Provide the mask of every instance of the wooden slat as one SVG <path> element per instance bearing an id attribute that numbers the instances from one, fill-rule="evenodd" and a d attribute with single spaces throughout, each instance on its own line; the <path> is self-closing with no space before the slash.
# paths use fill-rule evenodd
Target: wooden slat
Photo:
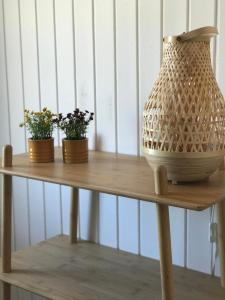
<path id="1" fill-rule="evenodd" d="M 138 40 L 137 35 L 137 1 L 133 0 L 115 0 L 115 33 L 116 67 L 116 98 L 117 144 L 117 149 L 119 153 L 131 154 L 138 155 L 139 147 L 139 129 L 138 108 L 139 104 L 138 85 L 138 53 L 137 44 Z M 118 197 L 118 221 L 119 219 L 118 234 L 119 239 L 118 242 L 120 249 L 136 253 L 140 252 L 139 231 L 139 203 L 136 201 L 130 202 L 129 199 Z M 123 218 L 125 214 L 127 218 Z"/>
<path id="2" fill-rule="evenodd" d="M 189 19 L 188 10 L 188 1 L 184 0 L 171 0 L 169 1 L 164 1 L 163 4 L 163 17 L 162 15 L 163 21 L 163 28 L 162 32 L 163 36 L 173 35 L 177 35 L 182 32 L 188 31 L 188 17 Z M 174 207 L 170 207 L 169 210 L 170 214 L 171 236 L 172 247 L 173 251 L 172 252 L 173 262 L 177 265 L 185 265 L 186 257 L 186 253 L 185 245 L 186 241 L 185 236 L 186 225 L 185 227 L 186 219 L 186 213 L 182 210 Z M 179 18 L 174 18 L 174 14 L 175 10 Z"/>
<path id="3" fill-rule="evenodd" d="M 188 268 L 208 273 L 212 272 L 211 271 L 211 245 L 208 239 L 208 225 L 210 221 L 210 209 L 199 214 L 194 212 L 187 211 L 187 216 L 187 259 L 187 266 Z M 215 18 L 216 14 L 215 7 L 216 1 L 212 0 L 189 0 L 189 30 L 195 29 L 199 27 L 208 26 L 214 26 Z M 214 56 L 214 44 L 212 40 L 211 45 L 211 58 L 215 57 Z M 204 8 L 204 13 L 198 13 Z"/>
<path id="4" fill-rule="evenodd" d="M 75 51 L 76 93 L 76 106 L 83 110 L 87 109 L 87 110 L 95 112 L 96 104 L 95 85 L 94 40 L 94 1 L 90 0 L 82 1 L 78 0 L 74 0 L 74 12 L 74 29 L 75 47 Z M 89 219 L 92 203 L 94 196 L 92 192 L 80 190 L 79 196 L 80 202 L 80 234 L 82 239 L 88 239 L 91 235 L 89 223 Z M 89 149 L 95 149 L 96 145 L 96 121 L 88 128 Z"/>
<path id="5" fill-rule="evenodd" d="M 40 74 L 40 98 L 41 108 L 46 107 L 57 113 L 58 105 L 58 72 L 57 58 L 56 60 L 57 51 L 55 45 L 55 22 L 53 6 L 54 2 L 50 0 L 42 0 L 36 1 L 37 11 L 37 27 L 38 51 L 39 55 L 38 58 Z M 45 203 L 44 203 L 46 210 L 45 212 L 46 216 L 46 232 L 48 237 L 53 236 L 61 232 L 62 230 L 61 210 L 60 195 L 60 186 L 44 184 L 45 196 L 44 194 Z M 55 144 L 59 144 L 57 131 L 54 132 Z M 55 199 L 51 196 L 55 194 Z"/>
<path id="6" fill-rule="evenodd" d="M 35 1 L 25 0 L 20 0 L 21 37 L 22 56 L 24 99 L 24 106 L 35 111 L 39 111 L 41 98 L 39 87 L 38 61 L 37 50 L 35 14 Z M 32 181 L 28 181 L 28 201 L 30 202 L 25 205 L 29 205 L 28 212 L 28 222 L 29 242 L 33 243 L 41 241 L 45 238 L 44 234 L 45 230 L 44 225 L 45 223 L 44 218 L 45 214 L 43 208 L 45 207 L 44 200 L 43 183 L 31 180 Z M 16 215 L 19 214 L 18 218 L 22 219 L 20 216 L 20 212 L 17 208 L 21 206 L 21 198 L 16 198 L 18 204 L 16 208 Z M 18 235 L 21 241 L 21 231 Z M 35 225 L 39 223 L 39 226 Z"/>
<path id="7" fill-rule="evenodd" d="M 2 215 L 1 220 L 2 222 L 1 227 L 2 233 L 1 237 L 2 241 L 1 240 L 2 252 L 2 272 L 10 272 L 11 270 L 11 242 L 12 220 L 12 177 L 8 175 L 3 175 L 3 180 L 2 187 L 3 191 L 2 196 Z M 12 165 L 12 153 L 13 149 L 10 145 L 6 145 L 3 149 L 3 153 L 2 164 L 3 167 L 11 167 Z"/>
<path id="8" fill-rule="evenodd" d="M 13 253 L 13 268 L 17 270 L 9 274 L 0 274 L 0 279 L 11 283 L 25 289 L 54 300 L 97 300 L 101 299 L 108 300 L 128 300 L 133 299 L 138 300 L 161 299 L 159 265 L 157 261 L 119 251 L 109 248 L 90 243 L 82 242 L 77 244 L 69 245 L 67 236 L 60 236 L 53 239 L 41 243 L 36 246 Z M 188 300 L 222 300 L 225 296 L 225 292 L 220 286 L 219 280 L 210 276 L 176 267 L 174 267 L 175 273 L 175 281 L 177 293 L 177 299 Z"/>
<path id="9" fill-rule="evenodd" d="M 155 80 L 158 74 L 160 67 L 161 43 L 162 43 L 161 32 L 161 8 L 162 2 L 153 0 L 143 0 L 138 2 L 138 23 L 139 69 L 139 127 L 141 131 L 144 105 L 147 100 Z M 149 257 L 158 259 L 159 257 L 157 234 L 157 220 L 155 205 L 151 203 L 141 201 L 140 206 L 140 232 L 141 230 L 140 238 L 141 254 Z M 142 136 L 140 133 L 140 152 L 141 154 L 142 140 Z M 163 6 L 167 4 L 164 2 Z M 149 234 L 149 228 L 151 232 Z"/>
<path id="10" fill-rule="evenodd" d="M 133 156 L 94 151 L 90 151 L 90 159 L 88 164 L 67 165 L 63 164 L 61 156 L 61 149 L 56 149 L 56 159 L 55 163 L 43 164 L 33 164 L 29 162 L 26 154 L 13 156 L 13 167 L 0 168 L 0 173 L 17 176 L 25 177 L 55 183 L 59 183 L 65 185 L 82 188 L 138 199 L 196 210 L 202 210 L 224 199 L 225 191 L 225 172 L 221 171 L 216 173 L 207 181 L 196 183 L 181 185 L 175 185 L 169 184 L 168 189 L 168 194 L 164 195 L 156 195 L 154 191 L 154 186 L 152 170 L 148 165 L 144 158 L 140 158 Z"/>

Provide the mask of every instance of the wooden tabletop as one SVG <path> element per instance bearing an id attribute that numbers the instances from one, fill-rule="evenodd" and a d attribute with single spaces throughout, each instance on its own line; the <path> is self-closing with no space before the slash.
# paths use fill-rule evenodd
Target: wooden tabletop
<path id="1" fill-rule="evenodd" d="M 195 183 L 178 185 L 173 185 L 169 183 L 168 194 L 164 195 L 156 195 L 154 191 L 154 185 L 153 174 L 151 169 L 144 158 L 139 158 L 135 156 L 125 155 L 94 151 L 89 151 L 89 162 L 84 164 L 63 164 L 61 156 L 61 148 L 56 149 L 56 158 L 54 163 L 30 163 L 27 154 L 17 155 L 13 156 L 13 166 L 4 168 L 0 167 L 0 173 L 27 178 L 87 189 L 116 195 L 153 202 L 168 204 L 168 205 L 195 210 L 203 210 L 224 199 L 225 197 L 225 171 L 219 171 L 210 177 L 207 181 Z"/>

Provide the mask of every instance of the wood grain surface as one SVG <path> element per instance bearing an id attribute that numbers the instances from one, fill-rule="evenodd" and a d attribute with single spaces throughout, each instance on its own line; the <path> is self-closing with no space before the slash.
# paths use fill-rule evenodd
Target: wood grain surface
<path id="1" fill-rule="evenodd" d="M 72 245 L 68 243 L 69 236 L 59 236 L 27 249 L 18 251 L 13 254 L 13 272 L 9 274 L 0 274 L 0 279 L 50 299 L 61 300 L 158 300 L 161 298 L 159 263 L 157 261 L 109 248 L 86 242 L 82 242 Z M 183 269 L 184 268 L 174 267 L 176 292 L 176 299 L 189 300 L 222 300 L 225 296 L 225 291 L 221 288 L 219 279 L 196 272 Z"/>
<path id="2" fill-rule="evenodd" d="M 93 151 L 89 151 L 89 162 L 85 164 L 63 164 L 61 154 L 60 147 L 56 152 L 54 163 L 43 163 L 37 164 L 29 162 L 27 154 L 17 155 L 13 156 L 13 167 L 0 167 L 0 173 L 39 180 L 92 190 L 116 195 L 174 206 L 196 210 L 203 210 L 220 201 L 225 198 L 225 171 L 219 171 L 213 175 L 206 181 L 176 185 L 168 184 L 168 193 L 165 195 L 156 195 L 154 191 L 154 179 L 153 172 L 144 158 L 139 158 L 135 156 Z"/>

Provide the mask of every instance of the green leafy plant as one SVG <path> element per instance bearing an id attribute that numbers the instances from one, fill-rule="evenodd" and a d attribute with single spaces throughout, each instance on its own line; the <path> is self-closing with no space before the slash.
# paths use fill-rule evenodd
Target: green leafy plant
<path id="1" fill-rule="evenodd" d="M 86 138 L 87 129 L 89 124 L 93 119 L 94 113 L 86 110 L 85 111 L 81 111 L 77 108 L 73 113 L 69 113 L 65 116 L 61 113 L 53 120 L 54 124 L 64 132 L 67 140 L 81 140 Z"/>
<path id="2" fill-rule="evenodd" d="M 24 122 L 20 124 L 20 127 L 24 127 L 28 130 L 31 135 L 31 139 L 34 140 L 43 140 L 52 138 L 53 131 L 54 127 L 53 118 L 55 115 L 49 110 L 45 107 L 41 112 L 36 112 L 25 109 L 24 114 Z"/>

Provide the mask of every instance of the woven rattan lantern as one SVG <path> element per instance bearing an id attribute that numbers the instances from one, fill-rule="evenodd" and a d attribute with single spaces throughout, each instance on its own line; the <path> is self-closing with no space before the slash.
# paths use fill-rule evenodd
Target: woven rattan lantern
<path id="1" fill-rule="evenodd" d="M 163 60 L 158 78 L 155 83 L 149 99 L 145 105 L 144 111 L 143 134 L 143 150 L 149 163 L 153 168 L 160 165 L 164 165 L 167 169 L 168 179 L 177 182 L 194 181 L 203 180 L 216 171 L 223 161 L 225 153 L 225 102 L 215 79 L 211 65 L 210 50 L 210 38 L 214 36 L 218 33 L 216 27 L 204 27 L 176 36 L 164 38 L 164 43 Z"/>

